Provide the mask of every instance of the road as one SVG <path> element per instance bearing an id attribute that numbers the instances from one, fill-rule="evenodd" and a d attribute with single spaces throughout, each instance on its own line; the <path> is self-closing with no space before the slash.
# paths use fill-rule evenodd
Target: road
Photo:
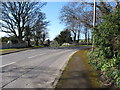
<path id="1" fill-rule="evenodd" d="M 58 78 L 61 70 L 65 64 L 69 59 L 70 56 L 77 50 L 61 49 L 50 49 L 44 48 L 42 49 L 33 49 L 19 52 L 5 55 L 1 56 L 2 58 L 2 66 L 1 64 L 0 68 L 2 68 L 2 72 L 1 73 L 2 77 L 2 81 L 1 81 L 3 89 L 4 88 L 52 88 L 55 80 Z"/>
<path id="2" fill-rule="evenodd" d="M 55 84 L 60 76 L 61 72 L 62 72 L 64 67 L 68 61 L 71 55 L 77 51 L 79 49 L 55 49 L 43 48 L 41 49 L 34 49 L 18 52 L 5 55 L 0 56 L 1 59 L 2 57 L 2 64 L 0 67 L 1 69 L 2 67 L 2 71 L 0 74 L 2 78 L 0 84 L 2 84 L 1 88 L 52 88 L 56 85 Z"/>

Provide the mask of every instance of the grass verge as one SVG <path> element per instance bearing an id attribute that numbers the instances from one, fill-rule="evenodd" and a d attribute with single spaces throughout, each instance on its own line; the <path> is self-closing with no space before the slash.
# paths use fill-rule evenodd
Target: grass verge
<path id="1" fill-rule="evenodd" d="M 75 47 L 86 46 L 93 46 L 91 45 L 63 45 L 59 47 Z"/>
<path id="2" fill-rule="evenodd" d="M 0 55 L 3 55 L 11 53 L 17 52 L 30 49 L 31 48 L 13 48 L 11 49 L 1 49 L 0 51 Z"/>

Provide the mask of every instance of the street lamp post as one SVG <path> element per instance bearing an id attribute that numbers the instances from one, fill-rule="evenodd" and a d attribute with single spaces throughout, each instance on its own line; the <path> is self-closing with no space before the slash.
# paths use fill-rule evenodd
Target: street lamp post
<path id="1" fill-rule="evenodd" d="M 93 31 L 96 23 L 96 0 L 94 0 L 94 5 L 93 18 Z M 92 39 L 93 39 L 92 45 L 92 49 L 94 49 L 94 34 Z"/>

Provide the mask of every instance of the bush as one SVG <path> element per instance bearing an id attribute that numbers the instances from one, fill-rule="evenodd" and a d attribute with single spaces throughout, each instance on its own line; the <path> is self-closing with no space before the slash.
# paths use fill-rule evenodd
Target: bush
<path id="1" fill-rule="evenodd" d="M 59 47 L 60 46 L 57 41 L 52 41 L 50 44 L 51 47 Z"/>
<path id="2" fill-rule="evenodd" d="M 100 70 L 102 72 L 102 76 L 107 79 L 107 80 L 109 84 L 115 86 L 113 87 L 117 87 L 120 88 L 120 30 L 119 32 L 120 28 L 120 15 L 119 17 L 120 13 L 120 10 L 118 9 L 116 10 L 109 15 L 105 15 L 102 17 L 104 21 L 97 26 L 96 27 L 94 32 L 93 33 L 93 34 L 95 38 L 95 45 L 96 49 L 95 50 L 90 52 L 90 64 L 92 64 L 96 70 Z"/>

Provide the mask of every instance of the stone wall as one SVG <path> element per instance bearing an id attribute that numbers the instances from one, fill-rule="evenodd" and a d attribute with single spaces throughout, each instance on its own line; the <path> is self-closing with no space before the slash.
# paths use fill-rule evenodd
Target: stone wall
<path id="1" fill-rule="evenodd" d="M 0 49 L 4 49 L 15 48 L 23 48 L 28 46 L 27 43 L 19 43 L 15 44 L 0 44 Z"/>

